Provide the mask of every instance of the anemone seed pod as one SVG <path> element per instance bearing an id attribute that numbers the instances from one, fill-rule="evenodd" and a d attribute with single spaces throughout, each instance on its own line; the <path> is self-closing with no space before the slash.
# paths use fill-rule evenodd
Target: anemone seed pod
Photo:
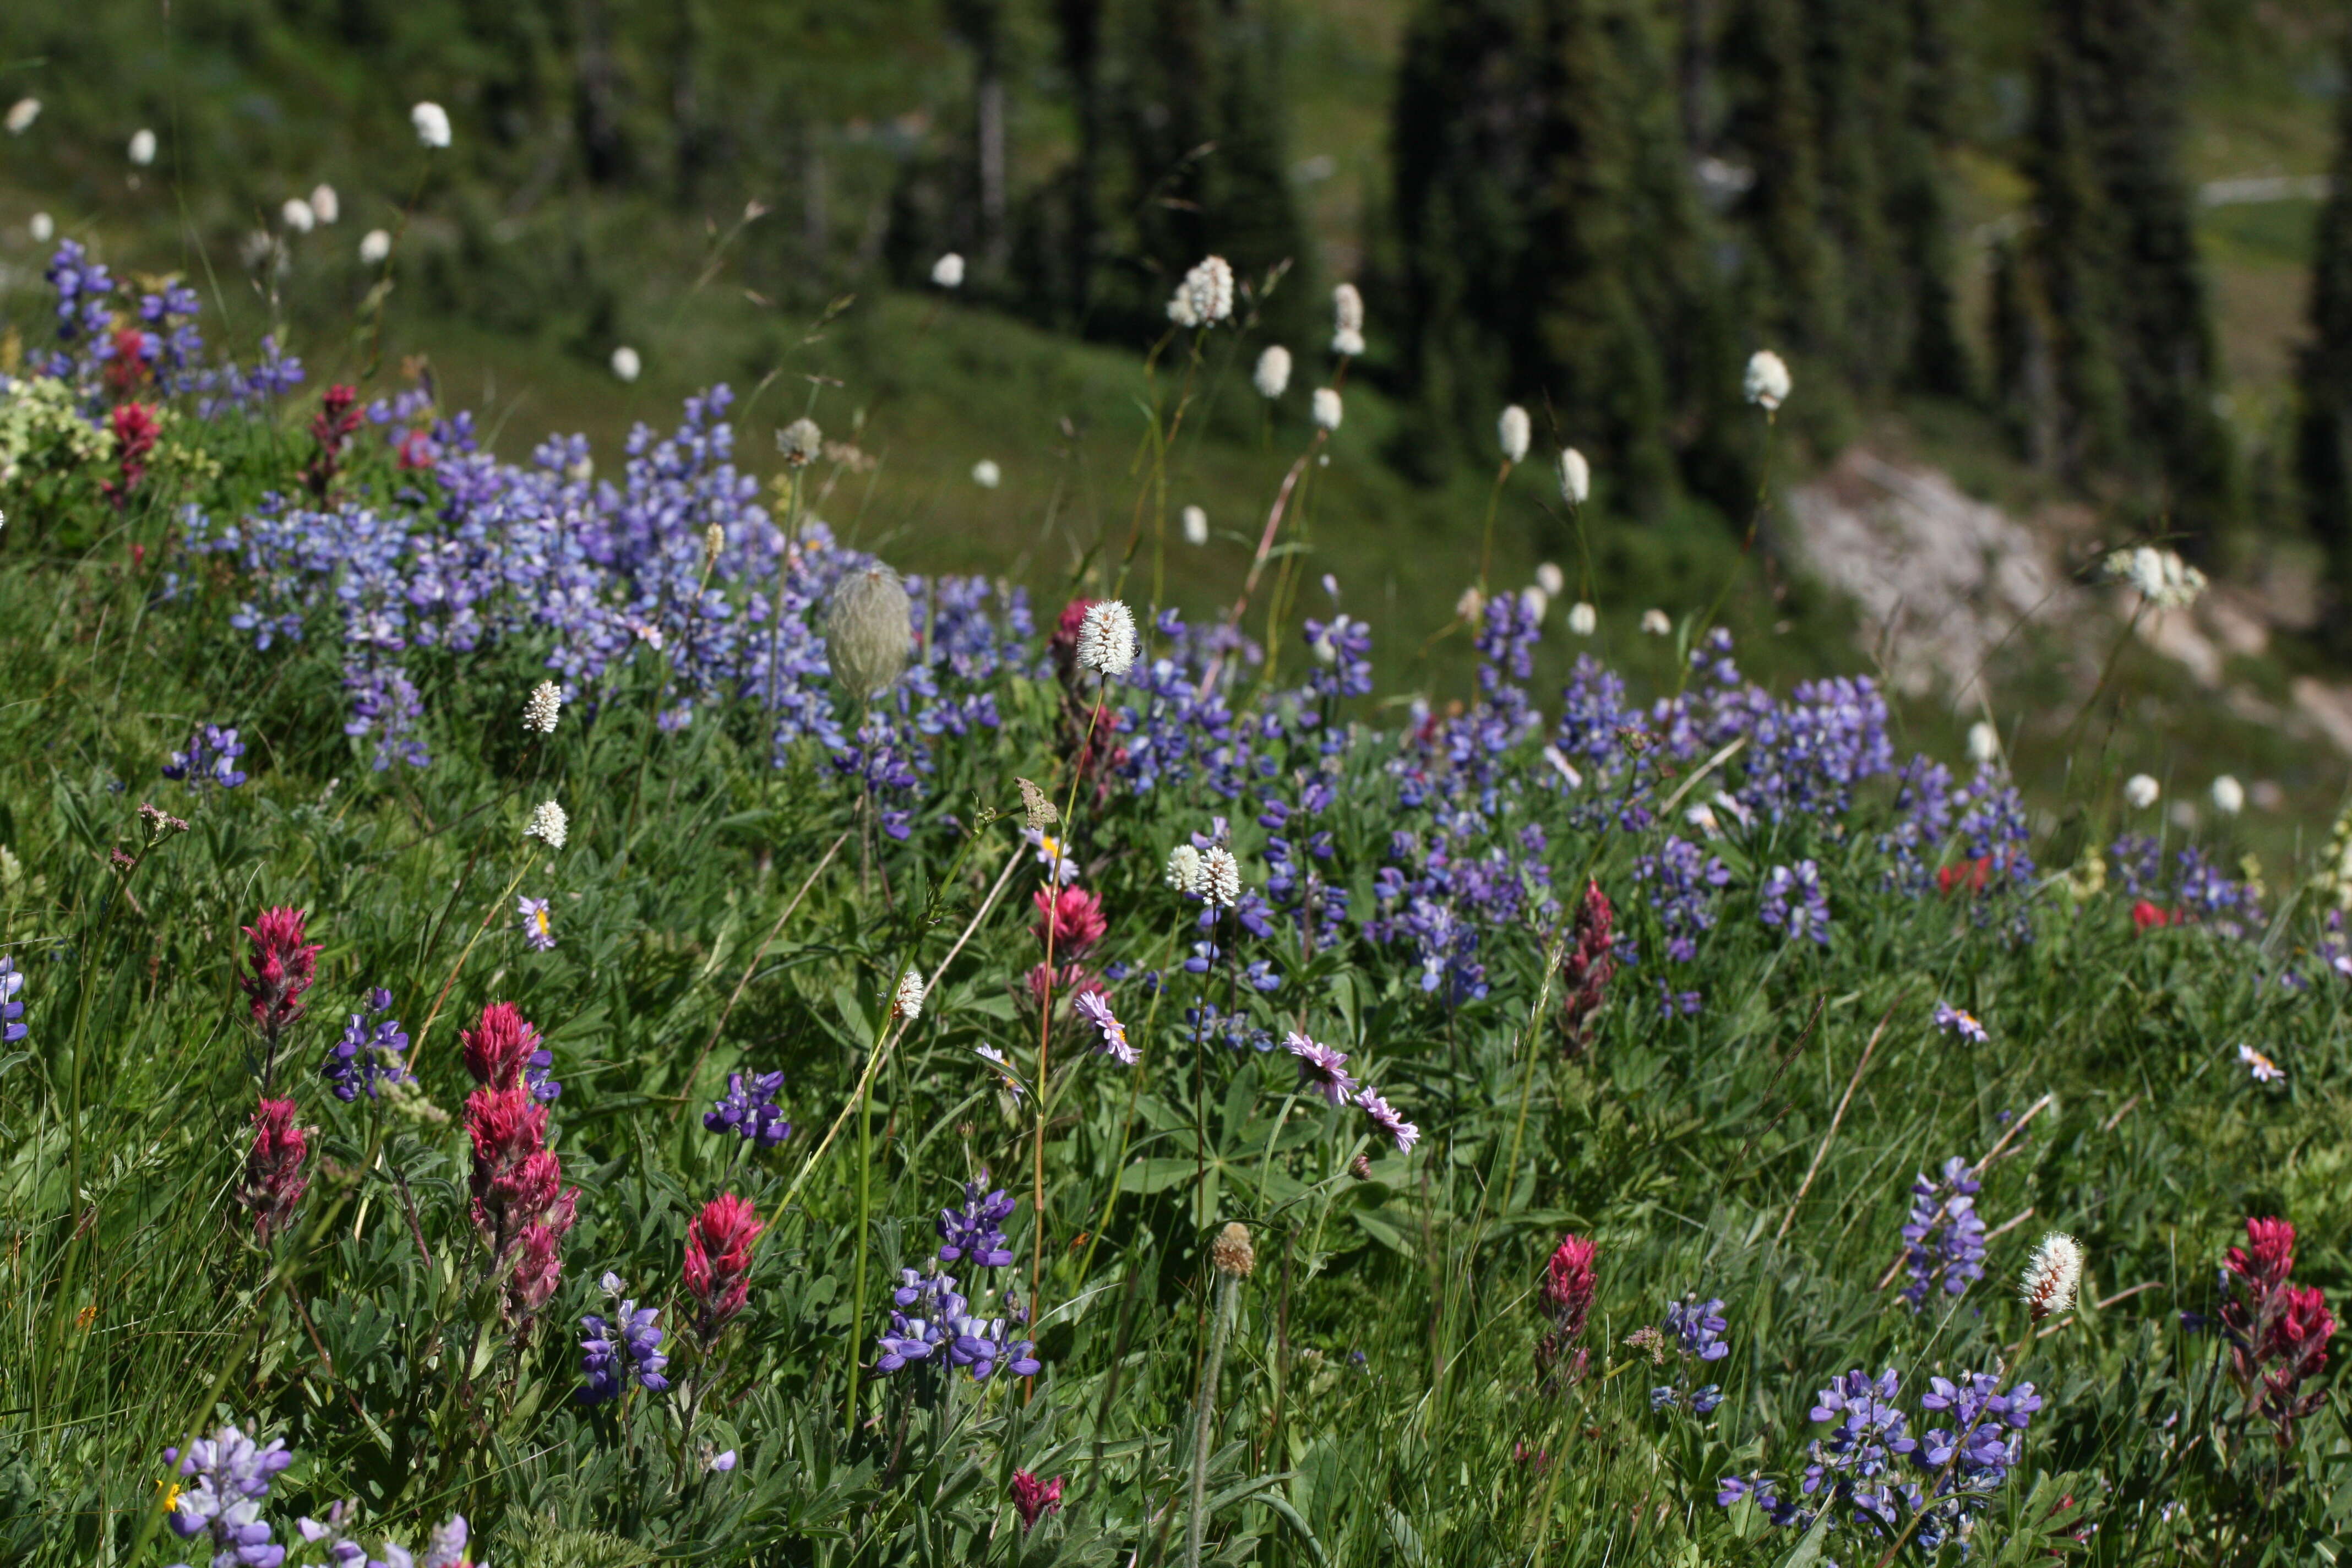
<path id="1" fill-rule="evenodd" d="M 1770 413 L 1777 411 L 1792 391 L 1792 380 L 1787 364 L 1777 353 L 1768 350 L 1759 350 L 1750 357 L 1744 377 L 1743 389 L 1746 399 Z"/>
<path id="2" fill-rule="evenodd" d="M 1497 419 L 1497 438 L 1503 455 L 1507 462 L 1516 465 L 1525 459 L 1531 442 L 1531 424 L 1527 409 L 1513 404 L 1503 410 Z"/>
<path id="3" fill-rule="evenodd" d="M 1254 384 L 1262 396 L 1271 401 L 1282 396 L 1287 386 L 1292 370 L 1292 357 L 1288 350 L 1280 344 L 1270 344 L 1264 350 L 1258 359 L 1253 375 Z"/>
<path id="4" fill-rule="evenodd" d="M 854 702 L 863 703 L 895 682 L 905 670 L 913 648 L 911 602 L 897 573 L 878 563 L 845 577 L 833 592 L 825 624 L 827 660 L 834 678 Z"/>

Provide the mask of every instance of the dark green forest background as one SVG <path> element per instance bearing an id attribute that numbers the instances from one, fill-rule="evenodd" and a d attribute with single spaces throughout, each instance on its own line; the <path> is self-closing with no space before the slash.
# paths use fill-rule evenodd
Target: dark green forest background
<path id="1" fill-rule="evenodd" d="M 41 97 L 40 124 L 0 148 L 0 213 L 56 208 L 61 224 L 146 237 L 152 264 L 201 271 L 252 321 L 309 320 L 315 359 L 363 287 L 346 254 L 292 282 L 237 276 L 247 237 L 316 179 L 339 186 L 348 239 L 411 213 L 397 279 L 403 308 L 440 327 L 442 351 L 531 344 L 530 375 L 590 378 L 624 340 L 664 363 L 664 332 L 719 336 L 700 363 L 750 379 L 843 296 L 919 290 L 940 251 L 970 258 L 965 301 L 1070 341 L 1144 347 L 1176 276 L 1209 250 L 1234 260 L 1266 336 L 1319 352 L 1333 280 L 1356 280 L 1370 301 L 1371 353 L 1353 374 L 1389 404 L 1378 453 L 1402 486 L 1430 489 L 1489 462 L 1494 409 L 1523 401 L 1545 437 L 1593 454 L 1608 507 L 1632 520 L 1699 508 L 1739 521 L 1756 492 L 1760 430 L 1738 406 L 1739 363 L 1758 345 L 1787 353 L 1802 388 L 1788 415 L 1810 451 L 1832 452 L 1888 407 L 1949 407 L 1970 438 L 2133 531 L 2168 534 L 2218 569 L 2290 535 L 2314 540 L 2352 578 L 2352 118 L 2345 6 L 2322 0 L 202 0 L 102 5 L 18 0 L 0 14 L 0 95 Z M 2242 289 L 2273 340 L 2294 318 L 2274 385 L 2231 384 L 2227 299 L 2239 250 L 2278 263 Z M 2209 211 L 2200 181 L 2326 169 L 2335 191 Z M 456 146 L 427 162 L 407 132 L 407 105 L 429 97 L 451 110 Z M 162 156 L 142 176 L 121 152 L 136 127 L 155 129 Z M 742 319 L 714 327 L 702 297 L 719 293 Z M 17 240 L 16 283 L 38 262 Z"/>

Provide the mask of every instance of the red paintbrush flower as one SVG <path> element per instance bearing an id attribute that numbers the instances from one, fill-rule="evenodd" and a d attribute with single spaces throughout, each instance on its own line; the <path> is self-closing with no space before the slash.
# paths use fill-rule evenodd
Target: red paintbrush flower
<path id="1" fill-rule="evenodd" d="M 1065 1479 L 1058 1476 L 1045 1482 L 1031 1472 L 1015 1470 L 1011 1486 L 1012 1500 L 1022 1521 L 1024 1533 L 1033 1529 L 1039 1518 L 1059 1510 Z"/>

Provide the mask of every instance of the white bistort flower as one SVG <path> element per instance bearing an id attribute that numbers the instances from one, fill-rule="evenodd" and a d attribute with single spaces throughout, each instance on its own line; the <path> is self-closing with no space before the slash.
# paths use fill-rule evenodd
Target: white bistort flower
<path id="1" fill-rule="evenodd" d="M 541 840 L 551 850 L 561 850 L 568 839 L 568 817 L 563 808 L 551 798 L 533 808 L 525 835 Z"/>
<path id="2" fill-rule="evenodd" d="M 2147 773 L 2137 773 L 2129 778 L 2124 784 L 2122 793 L 2126 805 L 2134 809 L 2144 810 L 2153 806 L 2160 795 L 2160 787 L 2158 781 Z"/>
<path id="3" fill-rule="evenodd" d="M 1088 607 L 1078 629 L 1076 647 L 1076 661 L 1080 667 L 1108 679 L 1123 675 L 1135 659 L 1138 647 L 1137 628 L 1131 611 L 1122 601 L 1100 599 Z"/>
<path id="4" fill-rule="evenodd" d="M 1568 612 L 1567 622 L 1570 633 L 1581 637 L 1591 637 L 1597 629 L 1597 609 L 1590 602 L 1579 602 Z"/>
<path id="5" fill-rule="evenodd" d="M 1268 400 L 1279 399 L 1286 389 L 1293 367 L 1290 352 L 1279 343 L 1265 347 L 1257 360 L 1253 377 L 1255 389 Z"/>
<path id="6" fill-rule="evenodd" d="M 971 477 L 974 483 L 984 489 L 992 489 L 998 488 L 1002 480 L 1002 469 L 994 460 L 983 458 L 975 463 L 971 471 Z"/>
<path id="7" fill-rule="evenodd" d="M 1198 894 L 1203 890 L 1205 875 L 1203 857 L 1192 844 L 1184 843 L 1177 846 L 1171 853 L 1165 868 L 1165 882 L 1169 888 L 1181 893 Z"/>
<path id="8" fill-rule="evenodd" d="M 1788 366 L 1778 354 L 1769 350 L 1759 350 L 1751 356 L 1745 372 L 1743 392 L 1748 400 L 1770 413 L 1776 411 L 1791 393 L 1792 382 Z"/>
<path id="9" fill-rule="evenodd" d="M 152 164 L 157 154 L 157 140 L 152 129 L 142 128 L 134 132 L 130 140 L 127 150 L 129 161 L 135 166 L 145 167 Z"/>
<path id="10" fill-rule="evenodd" d="M 299 197 L 291 197 L 282 204 L 280 216 L 284 226 L 289 231 L 305 234 L 311 232 L 317 222 L 315 211 L 307 201 Z"/>
<path id="11" fill-rule="evenodd" d="M 1334 330 L 1331 353 L 1345 357 L 1360 357 L 1366 350 L 1363 337 L 1364 310 L 1360 295 L 1353 284 L 1342 282 L 1333 289 Z"/>
<path id="12" fill-rule="evenodd" d="M 1223 258 L 1211 255 L 1190 269 L 1167 305 L 1168 319 L 1182 328 L 1209 327 L 1231 317 L 1234 289 L 1232 268 Z"/>
<path id="13" fill-rule="evenodd" d="M 1213 909 L 1232 908 L 1237 904 L 1242 892 L 1239 864 L 1230 851 L 1223 846 L 1213 846 L 1202 856 L 1202 876 L 1199 890 L 1204 900 Z"/>
<path id="14" fill-rule="evenodd" d="M 1549 596 L 1557 597 L 1564 592 L 1565 583 L 1564 574 L 1557 563 L 1544 562 L 1537 567 L 1535 574 L 1537 584 Z"/>
<path id="15" fill-rule="evenodd" d="M 335 224 L 340 218 L 340 198 L 332 184 L 322 183 L 315 187 L 308 200 L 319 223 L 328 225 Z"/>
<path id="16" fill-rule="evenodd" d="M 1333 388 L 1324 387 L 1315 390 L 1312 402 L 1312 413 L 1315 423 L 1326 431 L 1336 431 L 1340 426 L 1343 415 L 1343 407 L 1339 393 Z"/>
<path id="17" fill-rule="evenodd" d="M 1580 507 L 1589 496 L 1591 479 L 1590 466 L 1583 454 L 1573 447 L 1561 450 L 1559 461 L 1560 489 L 1563 500 L 1571 507 Z"/>
<path id="18" fill-rule="evenodd" d="M 894 993 L 891 1007 L 892 1015 L 911 1021 L 919 1017 L 927 996 L 928 987 L 919 971 L 910 968 L 900 979 Z"/>
<path id="19" fill-rule="evenodd" d="M 2217 811 L 2226 816 L 2234 816 L 2242 812 L 2246 800 L 2245 791 L 2238 780 L 2231 774 L 2222 774 L 2214 779 L 2210 791 L 2212 803 Z"/>
<path id="20" fill-rule="evenodd" d="M 11 135 L 20 135 L 31 127 L 41 111 L 41 101 L 36 98 L 27 97 L 16 101 L 8 110 L 4 121 L 0 121 Z"/>
<path id="21" fill-rule="evenodd" d="M 363 265 L 373 266 L 381 264 L 389 258 L 393 246 L 392 237 L 386 229 L 375 228 L 364 235 L 358 248 L 359 258 Z"/>
<path id="22" fill-rule="evenodd" d="M 1539 584 L 1531 584 L 1520 590 L 1520 602 L 1530 620 L 1539 623 L 1548 612 L 1549 596 Z"/>
<path id="23" fill-rule="evenodd" d="M 2069 1235 L 2053 1231 L 2044 1237 L 2028 1266 L 2021 1284 L 2021 1295 L 2034 1322 L 2064 1311 L 2074 1305 L 2083 1272 L 2084 1258 L 2078 1243 Z"/>
<path id="24" fill-rule="evenodd" d="M 1640 624 L 1641 629 L 1644 634 L 1662 637 L 1672 634 L 1673 626 L 1671 619 L 1663 609 L 1652 608 L 1643 613 Z"/>
<path id="25" fill-rule="evenodd" d="M 549 679 L 535 685 L 526 702 L 523 721 L 526 731 L 543 735 L 552 733 L 557 727 L 562 704 L 562 692 L 558 683 Z"/>
<path id="26" fill-rule="evenodd" d="M 2142 546 L 2130 550 L 2119 550 L 2110 553 L 2102 565 L 2106 578 L 2126 584 L 2156 606 L 2166 609 L 2184 608 L 2194 603 L 2209 584 L 2206 574 L 2171 551 Z"/>
<path id="27" fill-rule="evenodd" d="M 1208 518 L 1203 509 L 1196 504 L 1183 507 L 1181 517 L 1183 538 L 1187 543 L 1197 546 L 1207 544 L 1210 536 Z"/>
<path id="28" fill-rule="evenodd" d="M 1465 623 L 1475 623 L 1483 619 L 1487 602 L 1487 595 L 1474 584 L 1465 589 L 1458 597 L 1454 607 L 1457 619 Z"/>
<path id="29" fill-rule="evenodd" d="M 410 119 L 420 143 L 429 149 L 445 149 L 450 146 L 452 138 L 451 124 L 446 110 L 436 102 L 427 100 L 415 103 L 411 110 Z"/>
<path id="30" fill-rule="evenodd" d="M 775 438 L 779 455 L 789 468 L 797 469 L 814 464 L 823 454 L 824 439 L 821 428 L 812 417 L 803 416 L 778 429 Z"/>
<path id="31" fill-rule="evenodd" d="M 936 259 L 930 273 L 930 280 L 935 286 L 949 289 L 959 289 L 965 279 L 965 260 L 960 254 L 952 251 L 943 254 Z"/>
<path id="32" fill-rule="evenodd" d="M 1506 407 L 1497 418 L 1497 440 L 1505 459 L 1515 466 L 1524 460 L 1531 442 L 1531 423 L 1527 410 L 1520 405 L 1513 405 Z"/>
<path id="33" fill-rule="evenodd" d="M 33 214 L 27 222 L 27 236 L 37 244 L 46 244 L 54 237 L 55 227 L 53 217 L 44 210 Z"/>
<path id="34" fill-rule="evenodd" d="M 1967 736 L 1967 750 L 1970 760 L 1980 764 L 1991 763 L 2000 755 L 2000 744 L 1997 729 L 1990 722 L 1980 721 L 1971 725 Z"/>
<path id="35" fill-rule="evenodd" d="M 625 383 L 634 383 L 641 374 L 642 363 L 638 352 L 626 344 L 615 347 L 610 357 L 610 368 L 614 376 Z"/>

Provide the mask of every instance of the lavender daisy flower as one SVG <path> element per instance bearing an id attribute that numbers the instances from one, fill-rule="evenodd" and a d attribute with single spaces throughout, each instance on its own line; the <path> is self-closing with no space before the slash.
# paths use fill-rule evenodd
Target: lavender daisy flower
<path id="1" fill-rule="evenodd" d="M 1022 1099 L 1025 1092 L 1023 1085 L 1013 1074 L 1009 1061 L 1002 1050 L 989 1045 L 981 1045 L 973 1047 L 973 1054 L 991 1065 L 1005 1089 L 1013 1095 L 1016 1101 Z"/>
<path id="2" fill-rule="evenodd" d="M 1392 1139 L 1400 1154 L 1408 1154 L 1420 1136 L 1420 1130 L 1396 1111 L 1373 1088 L 1367 1086 L 1353 1096 L 1353 1103 L 1364 1111 L 1377 1131 Z"/>
<path id="3" fill-rule="evenodd" d="M 2282 1082 L 2285 1076 L 2283 1068 L 2265 1054 L 2246 1044 L 2241 1044 L 2237 1048 L 2238 1058 L 2248 1068 L 2254 1080 L 2263 1083 Z"/>
<path id="4" fill-rule="evenodd" d="M 518 900 L 517 910 L 521 919 L 528 944 L 535 951 L 545 952 L 552 949 L 556 944 L 549 914 L 549 900 L 520 896 Z"/>
<path id="5" fill-rule="evenodd" d="M 1111 1057 L 1124 1066 L 1135 1066 L 1139 1059 L 1139 1053 L 1129 1044 L 1124 1025 L 1118 1020 L 1102 993 L 1090 990 L 1081 994 L 1074 1005 L 1076 1012 L 1100 1031 L 1101 1039 L 1097 1048 L 1098 1053 Z"/>
<path id="6" fill-rule="evenodd" d="M 741 1072 L 730 1073 L 728 1089 L 704 1116 L 706 1128 L 715 1132 L 730 1132 L 763 1149 L 772 1148 L 790 1138 L 793 1128 L 774 1100 L 786 1075 L 780 1070 L 753 1076 L 748 1082 Z"/>
<path id="7" fill-rule="evenodd" d="M 1303 1034 L 1295 1031 L 1286 1037 L 1284 1047 L 1299 1060 L 1299 1088 L 1310 1089 L 1323 1096 L 1331 1107 L 1345 1105 L 1359 1086 L 1344 1068 L 1349 1057 L 1333 1047 L 1317 1042 Z"/>
<path id="8" fill-rule="evenodd" d="M 1947 1003 L 1939 1000 L 1937 1004 L 1934 1017 L 1935 1026 L 1943 1033 L 1956 1036 L 1970 1044 L 1983 1044 L 1989 1040 L 1988 1032 L 1974 1016 L 1964 1010 L 1953 1008 Z"/>
<path id="9" fill-rule="evenodd" d="M 1035 851 L 1037 863 L 1047 869 L 1049 877 L 1057 884 L 1074 883 L 1080 874 L 1077 865 L 1066 856 L 1063 840 L 1057 836 L 1040 828 L 1024 828 L 1022 837 Z"/>

